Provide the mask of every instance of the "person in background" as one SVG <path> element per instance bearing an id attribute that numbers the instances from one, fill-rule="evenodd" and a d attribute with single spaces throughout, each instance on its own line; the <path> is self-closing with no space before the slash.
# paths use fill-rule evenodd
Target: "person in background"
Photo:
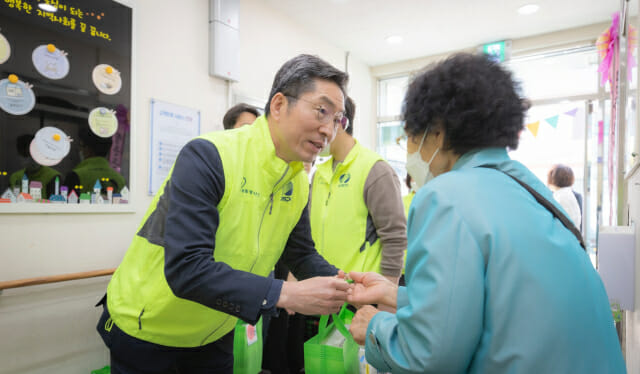
<path id="1" fill-rule="evenodd" d="M 243 126 L 252 124 L 257 118 L 260 115 L 257 109 L 247 104 L 243 103 L 239 103 L 229 109 L 226 113 L 223 118 L 223 126 L 225 130 L 235 129 Z"/>
<path id="2" fill-rule="evenodd" d="M 390 165 L 377 154 L 362 146 L 353 136 L 353 123 L 356 107 L 352 99 L 347 96 L 345 104 L 345 114 L 348 121 L 344 127 L 339 128 L 335 139 L 330 143 L 329 150 L 331 157 L 323 163 L 318 165 L 312 181 L 310 210 L 312 235 L 319 253 L 331 263 L 344 271 L 377 271 L 396 284 L 401 274 L 403 253 L 406 248 L 406 219 L 404 213 L 399 181 Z"/>
<path id="3" fill-rule="evenodd" d="M 548 173 L 548 186 L 553 192 L 553 196 L 565 211 L 576 227 L 580 230 L 582 221 L 582 209 L 581 205 L 582 197 L 571 189 L 574 183 L 574 175 L 572 169 L 568 166 L 561 164 L 557 164 L 552 167 Z"/>
<path id="4" fill-rule="evenodd" d="M 99 181 L 101 186 L 101 194 L 107 195 L 107 187 L 113 187 L 113 192 L 119 193 L 126 184 L 125 178 L 109 165 L 108 157 L 112 144 L 112 138 L 104 138 L 94 134 L 88 126 L 84 126 L 79 130 L 77 144 L 79 147 L 81 162 L 73 168 L 71 172 L 65 177 L 64 183 L 70 190 L 75 190 L 78 194 L 86 192 L 93 192 L 97 181 Z"/>
<path id="5" fill-rule="evenodd" d="M 61 177 L 61 173 L 50 167 L 41 165 L 35 162 L 31 156 L 30 151 L 30 145 L 34 138 L 34 135 L 30 134 L 22 134 L 16 140 L 17 153 L 23 158 L 25 167 L 12 173 L 9 178 L 9 187 L 12 189 L 17 186 L 21 186 L 22 179 L 25 173 L 29 181 L 38 181 L 42 183 L 43 187 L 42 196 L 46 199 L 51 195 L 55 193 L 55 179 Z M 63 180 L 59 180 L 61 184 Z"/>
<path id="6" fill-rule="evenodd" d="M 216 131 L 201 136 L 187 143 L 180 152 L 170 174 L 154 198 L 122 262 L 114 273 L 101 304 L 105 308 L 96 328 L 111 352 L 111 373 L 233 373 L 233 331 L 238 318 L 254 325 L 262 315 L 275 314 L 278 307 L 305 314 L 326 314 L 338 312 L 350 287 L 340 272 L 317 253 L 311 238 L 308 208 L 308 181 L 301 161 L 312 161 L 331 140 L 344 121 L 344 99 L 348 75 L 315 56 L 300 55 L 284 63 L 275 76 L 265 111 L 253 124 L 234 131 Z M 299 281 L 292 283 L 267 277 L 280 257 Z"/>
<path id="7" fill-rule="evenodd" d="M 408 189 L 408 193 L 404 196 L 403 197 L 403 203 L 405 211 L 405 215 L 408 216 L 409 209 L 412 201 L 416 193 L 415 186 L 416 188 L 416 186 L 408 172 L 407 175 L 405 179 L 405 183 Z"/>
<path id="8" fill-rule="evenodd" d="M 405 179 L 405 183 L 408 189 L 407 195 L 403 196 L 403 202 L 405 215 L 408 219 L 409 209 L 416 192 L 415 189 L 416 185 L 409 174 L 408 172 Z M 406 285 L 405 277 L 406 259 L 406 249 L 404 252 L 403 264 L 404 264 L 401 276 L 398 283 L 401 287 Z"/>
<path id="9" fill-rule="evenodd" d="M 361 305 L 375 303 L 398 308 L 394 315 L 368 305 L 358 309 L 349 328 L 356 341 L 366 345 L 366 360 L 380 371 L 402 373 L 626 373 L 625 365 L 604 286 L 576 235 L 549 211 L 558 209 L 551 193 L 535 175 L 519 162 L 510 159 L 507 150 L 517 148 L 527 108 L 518 94 L 519 90 L 508 71 L 486 55 L 455 54 L 423 71 L 409 85 L 403 111 L 408 142 L 407 169 L 419 188 L 409 211 L 406 287 L 399 287 L 377 273 L 349 273 L 355 284 L 347 301 Z M 534 193 L 543 199 L 539 203 Z"/>

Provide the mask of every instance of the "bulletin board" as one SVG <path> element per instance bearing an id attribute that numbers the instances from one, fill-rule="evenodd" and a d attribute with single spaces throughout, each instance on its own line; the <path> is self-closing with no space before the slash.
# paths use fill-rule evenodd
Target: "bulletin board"
<path id="1" fill-rule="evenodd" d="M 46 211 L 104 211 L 106 205 L 130 205 L 129 195 L 131 170 L 132 46 L 132 8 L 123 2 L 107 0 L 0 0 L 0 196 L 0 213 L 40 211 L 46 205 Z"/>

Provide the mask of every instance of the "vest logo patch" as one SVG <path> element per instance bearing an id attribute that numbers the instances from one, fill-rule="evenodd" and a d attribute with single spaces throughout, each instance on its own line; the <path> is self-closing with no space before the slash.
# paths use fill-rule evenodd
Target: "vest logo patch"
<path id="1" fill-rule="evenodd" d="M 283 194 L 280 200 L 288 202 L 291 201 L 292 196 L 293 192 L 293 185 L 292 181 L 290 181 L 284 186 L 283 193 Z"/>
<path id="2" fill-rule="evenodd" d="M 345 173 L 339 176 L 339 183 L 338 187 L 347 187 L 351 177 L 350 173 Z"/>
<path id="3" fill-rule="evenodd" d="M 260 196 L 260 193 L 252 190 L 248 188 L 245 188 L 245 186 L 247 182 L 246 177 L 242 177 L 241 189 L 240 189 L 242 193 L 247 194 L 253 196 Z"/>

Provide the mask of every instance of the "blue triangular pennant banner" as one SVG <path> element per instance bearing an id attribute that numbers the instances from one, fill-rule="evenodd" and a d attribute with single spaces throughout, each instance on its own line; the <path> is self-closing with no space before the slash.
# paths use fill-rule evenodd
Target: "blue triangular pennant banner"
<path id="1" fill-rule="evenodd" d="M 558 115 L 545 119 L 546 122 L 550 124 L 553 128 L 556 128 L 558 123 L 559 116 Z"/>

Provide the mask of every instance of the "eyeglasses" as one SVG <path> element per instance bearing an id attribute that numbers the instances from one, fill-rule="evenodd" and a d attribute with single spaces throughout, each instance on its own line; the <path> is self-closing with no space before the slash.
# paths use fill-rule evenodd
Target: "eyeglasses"
<path id="1" fill-rule="evenodd" d="M 316 112 L 316 116 L 319 122 L 323 124 L 328 124 L 333 117 L 333 124 L 334 136 L 336 132 L 340 126 L 344 130 L 348 129 L 350 124 L 348 119 L 343 112 L 338 112 L 332 113 L 323 106 L 324 105 L 314 103 L 308 100 L 288 95 L 284 95 L 295 100 L 300 100 L 308 103 L 314 106 L 314 111 Z"/>

